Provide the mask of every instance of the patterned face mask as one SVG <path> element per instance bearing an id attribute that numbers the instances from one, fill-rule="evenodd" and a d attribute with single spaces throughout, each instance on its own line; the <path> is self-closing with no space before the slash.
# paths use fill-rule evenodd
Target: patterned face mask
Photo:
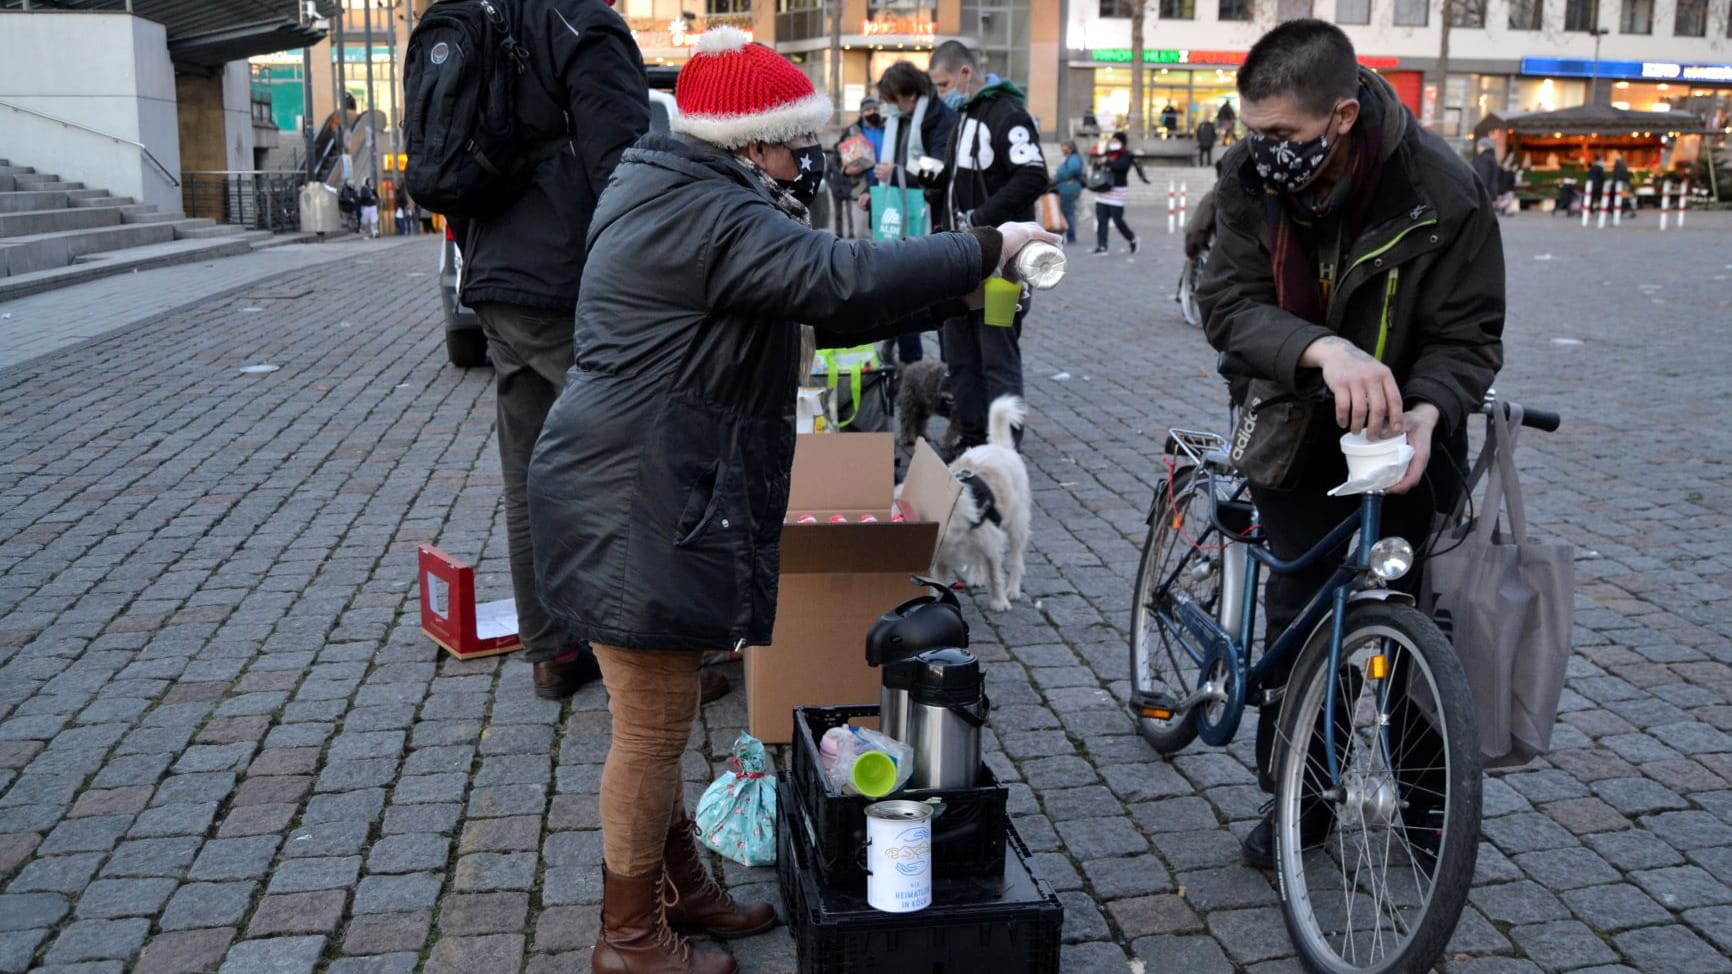
<path id="1" fill-rule="evenodd" d="M 1265 187 L 1288 193 L 1296 192 L 1311 182 L 1327 158 L 1331 144 L 1329 133 L 1334 124 L 1335 115 L 1332 111 L 1329 125 L 1318 138 L 1306 141 L 1274 140 L 1252 132 L 1247 139 L 1254 166 Z"/>

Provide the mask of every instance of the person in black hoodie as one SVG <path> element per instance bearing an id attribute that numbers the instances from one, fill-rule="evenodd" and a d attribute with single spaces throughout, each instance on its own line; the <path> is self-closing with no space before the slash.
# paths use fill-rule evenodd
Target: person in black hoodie
<path id="1" fill-rule="evenodd" d="M 525 194 L 498 216 L 464 221 L 452 228 L 465 259 L 461 301 L 475 310 L 487 338 L 497 386 L 497 428 L 504 485 L 509 555 L 519 629 L 538 697 L 565 697 L 600 674 L 590 648 L 565 633 L 536 596 L 525 487 L 530 454 L 573 361 L 573 322 L 586 256 L 586 239 L 596 203 L 623 150 L 649 129 L 648 87 L 638 49 L 625 22 L 602 0 L 523 0 L 517 5 L 518 38 L 529 50 L 528 74 L 518 87 L 517 120 L 539 139 L 564 142 L 539 166 Z"/>
<path id="2" fill-rule="evenodd" d="M 945 158 L 944 207 L 934 216 L 953 230 L 1035 219 L 1035 205 L 1049 183 L 1037 126 L 1025 107 L 1025 95 L 1010 81 L 989 82 L 976 54 L 959 41 L 946 41 L 934 50 L 929 72 L 939 96 L 961 114 Z M 1011 328 L 986 326 L 982 310 L 946 320 L 942 332 L 942 354 L 949 367 L 948 390 L 954 399 L 960 435 L 958 452 L 987 442 L 988 404 L 1001 395 L 1023 396 L 1020 336 L 1030 303 L 1025 295 Z"/>

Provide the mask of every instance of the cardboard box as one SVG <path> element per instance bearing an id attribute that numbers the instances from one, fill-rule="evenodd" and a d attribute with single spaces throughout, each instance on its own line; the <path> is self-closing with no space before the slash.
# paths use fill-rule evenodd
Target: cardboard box
<path id="1" fill-rule="evenodd" d="M 899 503 L 895 498 L 893 433 L 799 435 L 792 472 L 788 518 L 782 533 L 778 607 L 772 645 L 745 650 L 745 674 L 750 734 L 770 744 L 791 741 L 793 707 L 877 704 L 879 698 L 880 674 L 865 662 L 865 638 L 872 624 L 894 607 L 927 591 L 909 579 L 927 572 L 962 488 L 924 439 L 916 445 Z M 892 507 L 899 504 L 907 520 L 891 522 Z M 847 515 L 847 523 L 828 523 L 834 514 Z M 858 516 L 871 513 L 877 523 L 859 523 Z M 814 515 L 818 523 L 797 523 L 806 514 Z"/>

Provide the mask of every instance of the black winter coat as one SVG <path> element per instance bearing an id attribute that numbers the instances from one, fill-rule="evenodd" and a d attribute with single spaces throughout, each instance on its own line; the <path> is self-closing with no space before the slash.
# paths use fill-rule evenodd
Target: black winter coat
<path id="1" fill-rule="evenodd" d="M 975 290 L 998 255 L 986 236 L 945 233 L 882 244 L 845 240 L 797 224 L 777 208 L 767 190 L 731 154 L 685 139 L 650 134 L 626 152 L 597 210 L 576 322 L 576 362 L 544 426 L 529 467 L 528 496 L 538 589 L 545 607 L 582 639 L 635 649 L 712 650 L 769 643 L 775 618 L 779 551 L 793 457 L 800 321 L 857 345 L 888 321 Z"/>
<path id="2" fill-rule="evenodd" d="M 593 211 L 621 152 L 649 129 L 648 88 L 639 51 L 624 20 L 601 0 L 519 0 L 519 39 L 530 50 L 529 69 L 517 87 L 518 117 L 538 141 L 567 137 L 566 144 L 540 165 L 527 192 L 503 214 L 454 227 L 465 260 L 461 301 L 468 306 L 493 301 L 570 314 L 576 302 L 586 256 L 584 245 Z"/>
<path id="3" fill-rule="evenodd" d="M 1313 324 L 1278 307 L 1271 260 L 1271 231 L 1264 216 L 1264 195 L 1244 142 L 1232 145 L 1223 161 L 1223 177 L 1214 189 L 1216 242 L 1198 291 L 1208 339 L 1217 350 L 1232 354 L 1253 372 L 1297 389 L 1303 384 L 1298 362 L 1305 348 L 1319 338 L 1338 334 L 1388 364 L 1409 408 L 1418 401 L 1431 402 L 1441 412 L 1439 439 L 1463 428 L 1463 419 L 1484 395 L 1501 366 L 1505 307 L 1504 262 L 1499 225 L 1487 191 L 1461 157 L 1437 136 L 1419 127 L 1386 82 L 1363 68 L 1360 81 L 1382 96 L 1385 117 L 1381 176 L 1367 225 L 1344 244 L 1336 285 L 1328 298 L 1325 324 Z"/>

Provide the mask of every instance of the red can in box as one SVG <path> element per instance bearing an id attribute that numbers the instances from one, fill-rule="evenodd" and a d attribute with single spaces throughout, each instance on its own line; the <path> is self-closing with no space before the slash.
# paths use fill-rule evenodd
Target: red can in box
<path id="1" fill-rule="evenodd" d="M 818 523 L 817 517 L 812 514 L 808 513 L 799 516 L 796 523 L 805 524 L 814 524 Z"/>
<path id="2" fill-rule="evenodd" d="M 877 523 L 878 519 L 873 515 L 869 513 L 860 516 L 859 521 L 861 523 Z"/>
<path id="3" fill-rule="evenodd" d="M 829 519 L 829 523 L 836 524 L 841 523 L 845 523 L 849 520 L 845 514 L 834 514 Z"/>

